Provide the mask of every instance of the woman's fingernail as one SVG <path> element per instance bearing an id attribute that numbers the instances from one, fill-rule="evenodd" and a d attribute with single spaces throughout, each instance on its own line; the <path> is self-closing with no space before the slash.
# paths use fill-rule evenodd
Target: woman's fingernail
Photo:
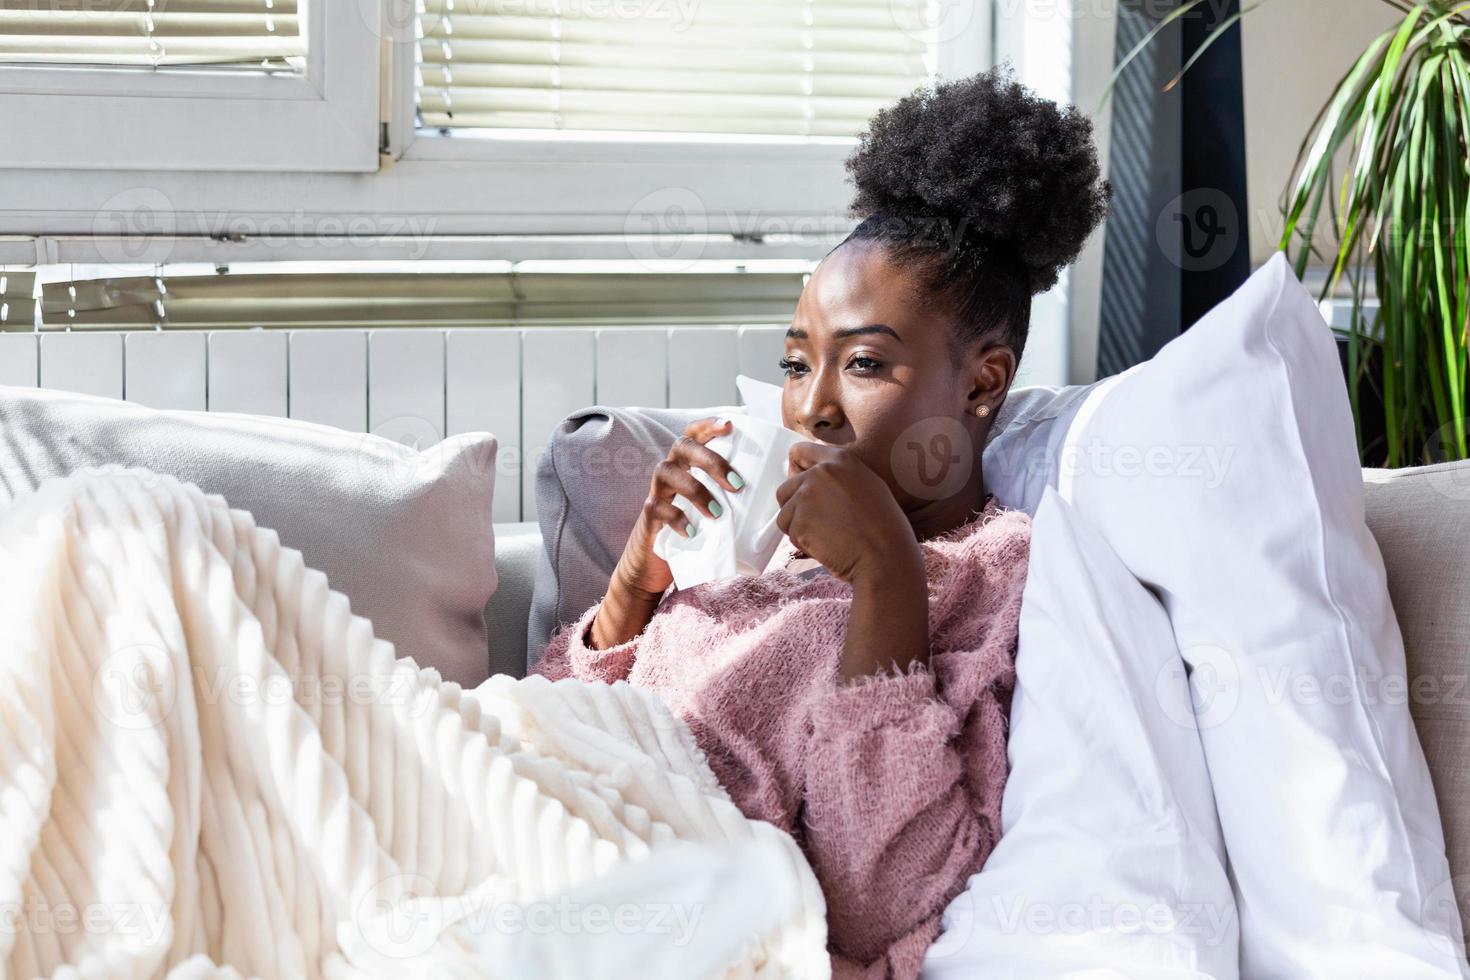
<path id="1" fill-rule="evenodd" d="M 723 508 L 718 502 L 712 501 L 709 506 L 710 511 L 714 518 L 719 518 L 723 512 Z"/>
<path id="2" fill-rule="evenodd" d="M 685 528 L 686 536 L 691 537 L 696 533 L 696 527 L 691 523 L 686 523 Z"/>
<path id="3" fill-rule="evenodd" d="M 729 482 L 734 489 L 738 491 L 744 487 L 745 483 L 742 477 L 738 473 L 731 472 L 728 478 Z"/>

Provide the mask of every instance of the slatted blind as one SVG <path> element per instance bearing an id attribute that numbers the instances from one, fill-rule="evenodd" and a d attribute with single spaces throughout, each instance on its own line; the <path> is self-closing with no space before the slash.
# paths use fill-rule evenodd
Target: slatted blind
<path id="1" fill-rule="evenodd" d="M 218 329 L 264 327 L 345 327 L 635 324 L 787 323 L 804 282 L 801 272 L 645 273 L 330 273 L 130 276 L 43 282 L 40 303 L 42 329 Z M 33 330 L 36 305 L 29 299 L 29 272 L 26 276 L 24 305 L 17 300 L 0 330 Z"/>
<path id="2" fill-rule="evenodd" d="M 35 273 L 27 271 L 10 271 L 0 268 L 0 331 L 32 329 L 34 323 L 35 305 L 33 299 Z"/>
<path id="3" fill-rule="evenodd" d="M 0 0 L 0 64 L 131 66 L 136 67 L 187 66 L 239 67 L 277 71 L 302 69 L 307 49 L 301 0 Z"/>
<path id="4" fill-rule="evenodd" d="M 420 0 L 419 112 L 423 126 L 450 130 L 510 129 L 835 136 L 855 136 L 875 111 L 932 78 L 937 54 L 935 0 Z"/>

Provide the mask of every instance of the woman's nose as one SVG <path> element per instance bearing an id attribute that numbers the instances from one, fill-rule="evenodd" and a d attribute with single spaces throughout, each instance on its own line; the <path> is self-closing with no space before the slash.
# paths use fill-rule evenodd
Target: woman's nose
<path id="1" fill-rule="evenodd" d="M 819 370 L 814 372 L 800 405 L 799 423 L 807 432 L 819 438 L 842 428 L 844 421 L 835 377 L 829 371 Z"/>

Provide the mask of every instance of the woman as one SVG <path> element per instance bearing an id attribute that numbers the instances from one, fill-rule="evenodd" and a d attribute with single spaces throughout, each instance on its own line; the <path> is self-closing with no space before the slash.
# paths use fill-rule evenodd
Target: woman
<path id="1" fill-rule="evenodd" d="M 546 676 L 629 682 L 652 689 L 686 722 L 739 809 L 791 832 L 809 858 L 829 903 L 829 946 L 837 976 L 915 977 L 943 913 L 996 843 L 1006 763 L 1005 734 L 1030 525 L 1024 514 L 1003 509 L 984 490 L 978 457 L 1025 348 L 1032 295 L 1050 288 L 1108 209 L 1087 118 L 1034 96 L 999 71 L 917 92 L 877 115 L 848 163 L 860 225 L 816 268 L 802 294 L 786 339 L 784 423 L 812 440 L 792 449 L 779 522 L 794 548 L 762 575 L 670 592 L 671 572 L 651 547 L 662 526 L 693 534 L 674 498 L 682 495 L 713 521 L 721 511 L 690 470 L 702 468 L 732 493 L 744 483 L 706 443 L 729 428 L 713 419 L 693 423 L 661 464 L 602 602 L 551 641 L 536 669 Z"/>

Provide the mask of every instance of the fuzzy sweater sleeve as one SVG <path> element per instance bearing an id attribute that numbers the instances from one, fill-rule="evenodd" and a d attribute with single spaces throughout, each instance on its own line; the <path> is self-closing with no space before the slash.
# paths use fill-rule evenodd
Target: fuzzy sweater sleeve
<path id="1" fill-rule="evenodd" d="M 902 674 L 882 673 L 824 694 L 813 707 L 802 825 L 808 852 L 829 901 L 829 945 L 836 978 L 917 978 L 925 951 L 938 935 L 943 910 L 981 866 L 1000 835 L 1000 800 L 1007 768 L 1005 739 L 1030 524 L 1018 519 L 962 562 L 942 594 L 931 602 L 931 634 L 939 637 L 929 662 Z"/>
<path id="2" fill-rule="evenodd" d="M 541 675 L 553 681 L 568 678 L 609 683 L 627 679 L 636 657 L 636 652 L 641 634 L 624 643 L 600 650 L 590 644 L 591 625 L 602 604 L 598 602 L 575 622 L 567 626 L 553 636 L 530 672 Z"/>

